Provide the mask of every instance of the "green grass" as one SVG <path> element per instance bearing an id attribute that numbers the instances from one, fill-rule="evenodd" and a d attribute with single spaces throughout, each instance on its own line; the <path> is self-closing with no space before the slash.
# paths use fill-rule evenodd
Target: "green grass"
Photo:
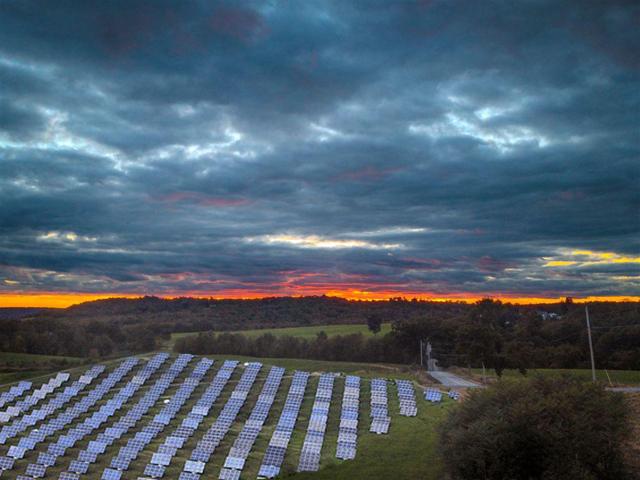
<path id="1" fill-rule="evenodd" d="M 21 362 L 28 363 L 43 363 L 55 361 L 65 361 L 71 363 L 79 363 L 86 360 L 80 357 L 45 355 L 35 354 L 6 352 L 0 352 L 0 364 L 5 364 L 13 362 L 17 363 Z"/>
<path id="2" fill-rule="evenodd" d="M 319 325 L 299 327 L 257 329 L 247 330 L 231 331 L 227 333 L 237 333 L 245 335 L 252 338 L 268 333 L 278 336 L 291 336 L 300 338 L 311 339 L 315 338 L 319 332 L 324 331 L 328 336 L 345 335 L 360 333 L 366 336 L 372 336 L 374 335 L 368 328 L 366 324 L 345 324 L 341 325 Z M 183 332 L 171 334 L 170 345 L 171 347 L 178 338 L 194 335 L 202 332 Z M 380 332 L 376 335 L 384 335 L 391 331 L 391 323 L 383 323 Z"/>
<path id="3" fill-rule="evenodd" d="M 10 384 L 22 380 L 45 375 L 50 372 L 66 369 L 83 364 L 87 360 L 79 357 L 56 356 L 7 352 L 0 352 L 0 385 Z"/>
<path id="4" fill-rule="evenodd" d="M 636 370 L 596 370 L 596 379 L 609 385 L 609 377 L 613 385 L 617 385 L 640 384 L 640 371 Z M 556 376 L 566 374 L 572 375 L 582 379 L 590 381 L 592 377 L 591 369 L 531 369 L 527 371 L 527 376 L 531 376 L 537 374 L 545 376 Z M 503 372 L 503 376 L 509 378 L 523 378 L 519 371 L 508 369 Z M 477 377 L 482 375 L 482 369 L 471 369 L 472 373 Z M 497 377 L 494 370 L 487 370 L 487 376 L 493 378 Z M 460 370 L 461 373 L 467 370 Z"/>
<path id="5" fill-rule="evenodd" d="M 254 357 L 222 354 L 205 355 L 205 357 L 221 360 L 227 359 L 245 362 L 255 361 L 260 362 L 267 366 L 275 365 L 280 366 L 290 371 L 295 370 L 304 370 L 310 372 L 325 372 L 330 371 L 356 375 L 366 378 L 382 377 L 395 378 L 416 379 L 416 372 L 412 370 L 406 365 L 394 364 L 370 363 L 342 362 L 315 360 L 303 359 L 281 358 Z"/>

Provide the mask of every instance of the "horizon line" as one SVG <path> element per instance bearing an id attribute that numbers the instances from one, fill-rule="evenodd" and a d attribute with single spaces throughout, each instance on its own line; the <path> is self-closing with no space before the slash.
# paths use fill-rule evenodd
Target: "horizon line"
<path id="1" fill-rule="evenodd" d="M 140 299 L 146 297 L 155 297 L 168 300 L 182 298 L 224 300 L 255 300 L 271 298 L 301 298 L 325 296 L 331 298 L 339 298 L 351 301 L 387 301 L 397 298 L 422 301 L 474 303 L 480 300 L 489 298 L 511 304 L 526 305 L 560 303 L 570 298 L 576 303 L 583 303 L 603 301 L 608 302 L 640 302 L 640 296 L 610 295 L 597 295 L 575 296 L 571 295 L 555 296 L 529 296 L 516 294 L 512 295 L 495 293 L 473 294 L 457 293 L 448 295 L 412 292 L 377 292 L 355 291 L 328 291 L 315 293 L 299 294 L 270 294 L 263 292 L 251 292 L 220 295 L 187 292 L 166 294 L 142 293 L 100 293 L 54 292 L 0 293 L 0 308 L 67 308 L 71 306 L 93 301 L 111 299 Z"/>

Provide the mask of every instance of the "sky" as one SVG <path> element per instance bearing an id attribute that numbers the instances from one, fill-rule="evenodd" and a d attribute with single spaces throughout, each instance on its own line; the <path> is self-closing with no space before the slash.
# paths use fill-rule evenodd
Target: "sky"
<path id="1" fill-rule="evenodd" d="M 440 299 L 470 299 L 488 296 L 516 299 L 579 298 L 640 298 L 640 8 L 636 2 L 591 1 L 314 1 L 272 0 L 263 2 L 7 1 L 0 3 L 0 306 L 38 305 L 61 306 L 92 298 L 142 295 L 252 298 L 264 296 L 327 294 L 368 300 L 399 296 Z"/>

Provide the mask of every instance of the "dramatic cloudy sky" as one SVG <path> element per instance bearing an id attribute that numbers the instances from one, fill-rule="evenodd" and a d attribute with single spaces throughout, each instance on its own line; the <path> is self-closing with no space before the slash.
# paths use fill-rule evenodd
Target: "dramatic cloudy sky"
<path id="1" fill-rule="evenodd" d="M 0 6 L 0 298 L 38 293 L 131 294 L 241 296 L 330 293 L 371 299 L 393 293 L 439 297 L 493 295 L 531 297 L 640 295 L 640 11 L 636 2 L 478 1 L 390 1 L 142 2 L 34 1 L 6 0 Z"/>

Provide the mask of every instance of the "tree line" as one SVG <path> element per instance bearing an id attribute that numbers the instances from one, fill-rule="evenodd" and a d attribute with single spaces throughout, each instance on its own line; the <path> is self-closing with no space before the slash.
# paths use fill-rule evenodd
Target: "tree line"
<path id="1" fill-rule="evenodd" d="M 185 337 L 177 343 L 180 349 L 197 353 L 218 353 L 413 364 L 419 361 L 418 341 L 422 339 L 430 342 L 441 365 L 482 366 L 500 371 L 505 368 L 586 368 L 589 364 L 588 347 L 583 305 L 567 302 L 545 305 L 513 305 L 489 299 L 472 304 L 457 302 L 430 302 L 398 298 L 383 302 L 362 302 L 326 297 L 280 298 L 254 300 L 164 299 L 147 297 L 136 300 L 116 299 L 86 303 L 63 310 L 39 312 L 25 318 L 0 319 L 0 350 L 7 352 L 96 357 L 121 355 L 158 349 L 173 332 L 218 332 Z M 640 302 L 595 302 L 589 304 L 596 361 L 600 368 L 640 369 Z M 321 335 L 311 340 L 265 336 L 252 339 L 223 333 L 229 330 L 350 323 L 366 324 L 375 331 L 383 321 L 392 323 L 392 333 L 370 337 L 355 335 L 327 338 Z"/>
<path id="2" fill-rule="evenodd" d="M 432 316 L 416 319 L 400 319 L 393 322 L 392 331 L 386 335 L 369 337 L 358 334 L 328 337 L 322 332 L 312 339 L 267 334 L 253 338 L 238 334 L 208 332 L 180 338 L 175 345 L 176 351 L 203 354 L 234 354 L 265 357 L 289 357 L 328 360 L 365 362 L 418 363 L 420 356 L 418 345 L 421 338 L 432 343 L 434 355 L 442 366 L 452 365 L 493 368 L 500 375 L 505 368 L 515 368 L 524 371 L 531 368 L 585 368 L 589 366 L 588 347 L 583 306 L 567 303 L 557 307 L 559 313 L 550 316 L 533 309 L 525 309 L 487 299 L 474 304 L 464 315 L 447 318 Z M 591 304 L 592 315 L 599 320 L 599 326 L 594 329 L 595 350 L 599 368 L 640 369 L 640 318 L 638 305 L 633 303 L 619 304 L 604 303 Z M 372 331 L 379 331 L 380 319 L 372 316 L 367 323 Z"/>

